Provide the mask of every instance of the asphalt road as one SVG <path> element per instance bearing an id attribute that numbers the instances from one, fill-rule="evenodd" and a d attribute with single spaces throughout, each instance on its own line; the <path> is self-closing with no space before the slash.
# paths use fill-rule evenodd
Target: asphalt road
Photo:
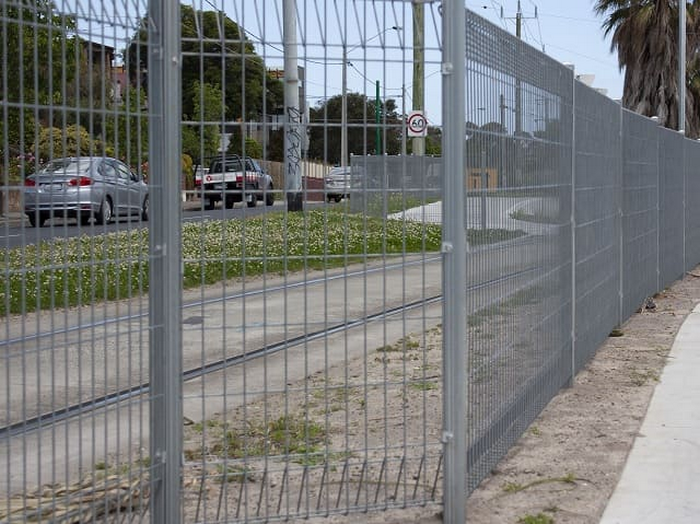
<path id="1" fill-rule="evenodd" d="M 106 225 L 99 225 L 79 226 L 75 219 L 66 219 L 58 217 L 47 221 L 45 226 L 41 228 L 32 228 L 25 216 L 15 213 L 12 217 L 8 217 L 5 224 L 0 223 L 0 247 L 7 249 L 15 248 L 57 238 L 69 238 L 84 235 L 100 235 L 144 227 L 148 224 L 132 218 L 121 217 Z M 182 222 L 210 220 L 226 220 L 257 216 L 272 211 L 278 212 L 284 208 L 284 202 L 276 201 L 274 206 L 268 207 L 260 203 L 254 208 L 247 208 L 245 203 L 237 203 L 233 209 L 218 207 L 212 210 L 205 210 L 199 200 L 184 203 L 182 210 Z M 334 204 L 326 204 L 322 202 L 306 202 L 305 209 Z"/>

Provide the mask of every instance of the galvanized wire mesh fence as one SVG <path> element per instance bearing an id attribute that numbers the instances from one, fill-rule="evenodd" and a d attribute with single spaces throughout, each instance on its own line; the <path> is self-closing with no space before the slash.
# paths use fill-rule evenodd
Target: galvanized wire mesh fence
<path id="1" fill-rule="evenodd" d="M 410 521 L 412 506 L 442 505 L 447 520 L 463 520 L 464 495 L 479 483 L 555 393 L 590 359 L 606 336 L 654 294 L 700 262 L 697 162 L 700 146 L 637 115 L 574 80 L 574 73 L 456 4 L 377 2 L 168 2 L 154 0 L 141 4 L 70 4 L 4 2 L 0 11 L 2 238 L 0 438 L 0 520 L 210 522 L 289 520 L 401 508 Z M 409 137 L 408 116 L 414 108 L 428 115 L 427 137 Z"/>

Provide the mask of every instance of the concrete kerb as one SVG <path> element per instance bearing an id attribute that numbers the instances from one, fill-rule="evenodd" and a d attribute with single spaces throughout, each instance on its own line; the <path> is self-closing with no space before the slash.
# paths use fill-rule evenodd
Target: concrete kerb
<path id="1" fill-rule="evenodd" d="M 689 524 L 698 522 L 700 511 L 700 397 L 700 385 L 697 380 L 700 370 L 700 305 L 697 305 L 681 326 L 669 355 L 669 360 L 656 387 L 640 431 L 634 442 L 621 477 L 615 489 L 601 520 L 601 524 L 654 523 L 667 522 L 677 524 Z"/>

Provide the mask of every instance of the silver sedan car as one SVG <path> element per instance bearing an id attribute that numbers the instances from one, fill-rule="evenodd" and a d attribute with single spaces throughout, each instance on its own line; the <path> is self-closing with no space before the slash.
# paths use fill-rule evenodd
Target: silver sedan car
<path id="1" fill-rule="evenodd" d="M 148 185 L 123 162 L 110 157 L 70 157 L 51 160 L 36 173 L 27 177 L 24 183 L 24 211 L 33 227 L 43 226 L 46 220 L 55 216 L 75 218 L 86 226 L 93 217 L 98 225 L 109 223 L 116 216 L 136 216 L 145 221 L 148 220 L 149 208 Z"/>

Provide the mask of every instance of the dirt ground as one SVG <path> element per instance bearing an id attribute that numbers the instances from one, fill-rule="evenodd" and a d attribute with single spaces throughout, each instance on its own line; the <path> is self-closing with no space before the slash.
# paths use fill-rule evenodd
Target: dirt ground
<path id="1" fill-rule="evenodd" d="M 561 390 L 466 502 L 468 524 L 597 524 L 622 471 L 678 330 L 688 314 L 700 300 L 700 270 L 696 270 L 654 297 L 654 307 L 644 308 L 625 323 L 616 335 L 609 337 L 586 368 L 576 377 L 572 387 Z M 249 434 L 266 423 L 254 414 L 265 412 L 268 421 L 283 413 L 301 414 L 317 427 L 326 424 L 331 449 L 377 449 L 377 455 L 365 454 L 363 463 L 381 461 L 381 450 L 386 448 L 386 430 L 375 432 L 372 421 L 386 420 L 387 427 L 410 439 L 412 431 L 427 431 L 428 442 L 439 441 L 441 412 L 440 369 L 441 330 L 433 328 L 420 337 L 399 341 L 395 347 L 377 348 L 370 358 L 383 366 L 368 366 L 369 358 L 308 378 L 298 385 L 289 384 L 292 394 L 268 397 L 265 406 L 247 405 L 245 419 Z M 409 459 L 404 465 L 388 462 L 379 470 L 356 463 L 346 472 L 339 467 L 323 468 L 297 479 L 291 470 L 274 471 L 267 465 L 249 463 L 248 475 L 265 470 L 266 477 L 252 480 L 257 487 L 246 498 L 238 488 L 224 488 L 206 472 L 204 482 L 189 479 L 203 478 L 201 469 L 185 470 L 187 520 L 210 520 L 224 508 L 234 513 L 259 506 L 261 500 L 270 499 L 271 503 L 261 511 L 279 511 L 279 500 L 296 500 L 295 487 L 304 486 L 313 507 L 337 496 L 327 494 L 330 485 L 346 498 L 362 500 L 372 497 L 377 481 L 404 487 L 402 478 L 415 479 L 415 485 L 425 486 L 436 473 L 421 470 Z M 317 522 L 385 524 L 442 522 L 438 505 L 428 507 L 328 517 Z M 203 449 L 201 429 L 188 431 L 192 464 L 201 463 L 200 450 L 220 455 L 223 432 L 215 429 L 222 424 L 236 426 L 243 414 L 231 413 L 209 423 L 211 427 Z M 403 373 L 410 380 L 391 389 L 381 385 Z M 226 484 L 237 486 L 242 472 L 235 472 Z M 407 418 L 386 416 L 392 412 L 410 413 Z M 227 447 L 238 438 L 229 432 Z M 317 495 L 312 486 L 326 485 Z M 436 499 L 440 501 L 441 489 L 437 481 Z M 211 511 L 202 512 L 207 500 Z M 338 457 L 338 465 L 348 458 Z"/>
<path id="2" fill-rule="evenodd" d="M 628 320 L 622 327 L 622 336 L 609 337 L 586 368 L 576 377 L 573 387 L 561 390 L 492 472 L 470 496 L 467 503 L 467 523 L 472 524 L 513 524 L 522 523 L 591 524 L 598 523 L 623 470 L 626 459 L 643 420 L 655 386 L 661 374 L 676 335 L 686 317 L 700 300 L 700 271 L 696 269 L 654 298 L 656 309 L 644 309 Z M 368 523 L 442 522 L 436 511 L 423 510 L 411 512 L 389 512 L 361 520 Z"/>
<path id="3" fill-rule="evenodd" d="M 391 500 L 394 488 L 400 496 L 412 491 L 425 500 L 441 498 L 441 472 L 434 467 L 440 444 L 421 449 L 420 442 L 438 443 L 441 429 L 441 330 L 434 326 L 422 334 L 410 335 L 390 346 L 368 349 L 366 357 L 310 376 L 261 401 L 197 424 L 191 421 L 185 426 L 184 522 L 212 522 L 248 516 L 298 514 L 300 505 L 313 509 L 337 502 Z M 679 328 L 700 298 L 700 268 L 696 269 L 654 298 L 654 307 L 641 309 L 604 343 L 587 367 L 576 377 L 572 387 L 561 390 L 467 500 L 468 524 L 597 524 L 619 478 Z M 308 437 L 312 428 L 321 448 L 347 451 L 326 455 L 324 461 L 304 470 L 293 460 L 281 466 L 265 456 L 283 452 L 273 446 L 290 446 L 277 440 L 270 428 L 285 417 L 284 425 L 308 436 L 299 441 L 314 446 Z M 437 503 L 427 507 L 337 515 L 311 522 L 386 524 L 421 523 L 436 524 L 442 521 Z M 237 454 L 242 441 L 251 455 L 261 459 L 246 462 L 243 470 L 220 460 Z M 305 457 L 309 449 L 297 449 L 298 457 Z M 309 520 L 288 518 L 286 522 L 305 522 Z M 244 428 L 245 437 L 234 429 Z"/>

